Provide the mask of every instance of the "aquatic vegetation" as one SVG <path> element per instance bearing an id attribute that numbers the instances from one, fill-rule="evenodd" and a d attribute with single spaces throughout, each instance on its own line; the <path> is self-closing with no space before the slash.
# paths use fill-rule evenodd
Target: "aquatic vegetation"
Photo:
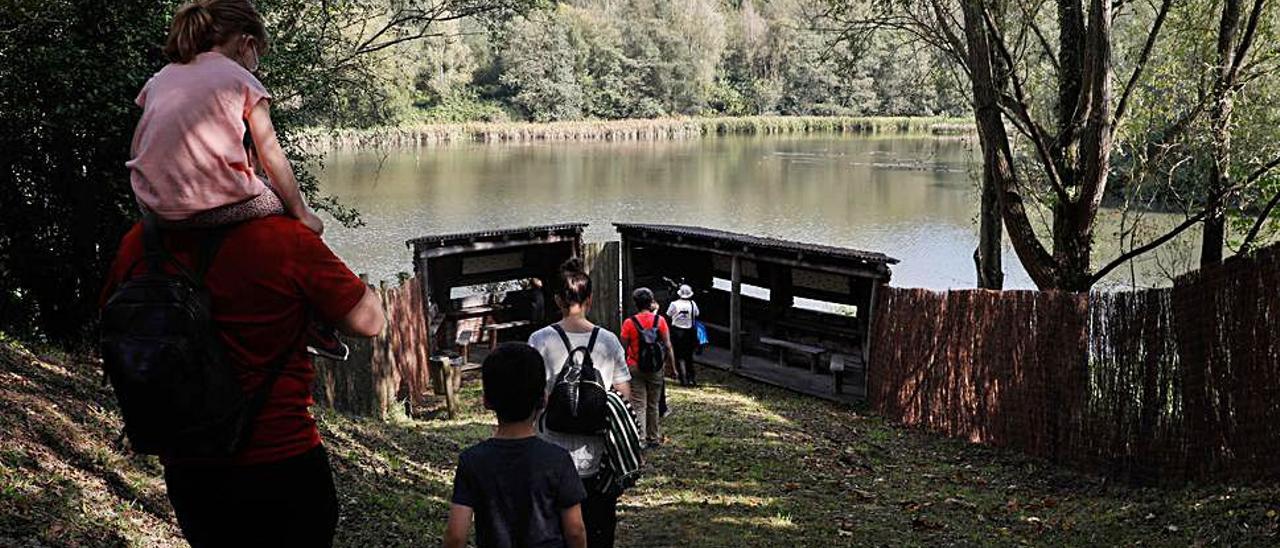
<path id="1" fill-rule="evenodd" d="M 416 147 L 455 143 L 515 143 L 541 141 L 653 141 L 687 139 L 724 135 L 843 134 L 871 135 L 882 134 L 911 134 L 954 135 L 972 132 L 972 124 L 968 119 L 933 117 L 750 116 L 746 117 L 671 118 L 616 120 L 592 120 L 543 123 L 523 122 L 489 122 L 407 125 L 356 129 L 311 128 L 299 137 L 308 149 L 314 150 Z"/>

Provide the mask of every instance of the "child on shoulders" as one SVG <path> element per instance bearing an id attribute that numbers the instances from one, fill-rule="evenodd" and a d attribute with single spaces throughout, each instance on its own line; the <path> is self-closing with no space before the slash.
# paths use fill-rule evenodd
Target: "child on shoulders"
<path id="1" fill-rule="evenodd" d="M 260 57 L 267 49 L 268 37 L 262 17 L 250 0 L 196 0 L 183 5 L 175 14 L 164 51 L 170 62 L 146 82 L 135 101 L 143 110 L 134 134 L 130 161 L 131 183 L 138 205 L 161 226 L 173 229 L 214 229 L 278 214 L 294 217 L 318 235 L 323 233 L 323 221 L 309 208 L 300 191 L 293 169 L 277 138 L 269 110 L 271 95 L 255 75 Z M 314 322 L 308 328 L 307 350 L 312 354 L 341 361 L 347 359 L 348 349 L 332 326 Z"/>
<path id="2" fill-rule="evenodd" d="M 178 228 L 210 228 L 278 214 L 293 216 L 319 235 L 324 223 L 307 207 L 290 164 L 279 144 L 269 112 L 271 95 L 253 73 L 259 68 L 259 56 L 267 50 L 268 39 L 263 20 L 250 0 L 198 0 L 185 4 L 176 12 L 164 52 L 171 62 L 149 79 L 135 101 L 144 110 L 133 137 L 131 159 L 127 162 L 136 199 L 145 212 L 154 215 L 163 225 Z M 260 166 L 268 179 L 259 178 L 255 172 Z M 246 131 L 251 137 L 252 147 L 245 147 Z"/>

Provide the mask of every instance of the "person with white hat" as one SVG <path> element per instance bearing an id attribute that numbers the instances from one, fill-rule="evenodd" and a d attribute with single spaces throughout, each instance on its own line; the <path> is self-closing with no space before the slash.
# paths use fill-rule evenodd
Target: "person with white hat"
<path id="1" fill-rule="evenodd" d="M 696 302 L 692 300 L 694 293 L 693 289 L 687 284 L 682 284 L 677 291 L 678 299 L 671 302 L 667 308 L 666 315 L 671 321 L 671 336 L 675 352 L 676 370 L 679 382 L 685 386 L 697 386 L 693 358 L 698 342 L 695 323 L 699 315 L 699 310 Z"/>

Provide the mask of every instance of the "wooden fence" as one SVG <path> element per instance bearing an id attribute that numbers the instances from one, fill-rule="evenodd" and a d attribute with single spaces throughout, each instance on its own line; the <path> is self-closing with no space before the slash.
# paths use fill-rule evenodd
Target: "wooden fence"
<path id="1" fill-rule="evenodd" d="M 427 346 L 428 334 L 422 305 L 423 293 L 420 279 L 410 278 L 398 287 L 389 287 L 385 282 L 375 289 L 381 298 L 387 319 L 387 327 L 382 334 L 371 339 L 344 338 L 353 353 L 345 363 L 316 358 L 315 365 L 317 373 L 314 389 L 315 397 L 318 403 L 349 413 L 384 417 L 398 401 L 417 405 L 430 391 Z"/>
<path id="2" fill-rule="evenodd" d="M 343 338 L 352 351 L 346 363 L 319 358 L 314 361 L 317 374 L 313 389 L 317 403 L 348 413 L 370 416 L 383 417 L 398 403 L 418 405 L 433 395 L 429 375 L 428 334 L 423 305 L 424 292 L 419 278 L 413 276 L 397 287 L 390 287 L 385 282 L 375 289 L 382 299 L 388 325 L 382 334 L 371 339 Z M 619 327 L 619 242 L 588 244 L 586 256 L 598 298 L 590 319 L 615 332 Z M 478 342 L 481 336 L 477 333 L 474 338 Z"/>
<path id="3" fill-rule="evenodd" d="M 1072 294 L 1055 292 L 966 290 L 940 293 L 916 289 L 888 288 L 880 293 L 873 333 L 873 353 L 868 373 L 870 405 L 881 415 L 951 436 L 1015 449 L 1056 462 L 1145 482 L 1189 480 L 1279 478 L 1280 420 L 1280 246 L 1247 257 L 1179 278 L 1172 288 L 1123 293 Z"/>

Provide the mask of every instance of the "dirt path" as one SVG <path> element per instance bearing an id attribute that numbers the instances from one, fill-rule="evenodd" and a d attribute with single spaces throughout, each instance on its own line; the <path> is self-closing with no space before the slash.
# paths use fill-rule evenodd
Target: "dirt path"
<path id="1" fill-rule="evenodd" d="M 666 547 L 976 545 L 1275 545 L 1280 542 L 1280 486 L 1143 489 L 1111 484 L 1014 455 L 894 427 L 875 417 L 710 371 L 701 389 L 672 388 L 668 397 L 676 413 L 665 422 L 667 445 L 651 453 L 650 468 L 639 486 L 622 498 L 618 546 Z M 154 460 L 121 455 L 113 445 L 119 422 L 91 361 L 56 355 L 37 356 L 0 339 L 0 545 L 180 546 Z M 333 459 L 342 505 L 339 546 L 439 546 L 457 453 L 488 435 L 493 419 L 479 406 L 478 379 L 467 378 L 464 413 L 456 420 L 399 417 L 387 423 L 320 412 L 321 427 Z"/>

